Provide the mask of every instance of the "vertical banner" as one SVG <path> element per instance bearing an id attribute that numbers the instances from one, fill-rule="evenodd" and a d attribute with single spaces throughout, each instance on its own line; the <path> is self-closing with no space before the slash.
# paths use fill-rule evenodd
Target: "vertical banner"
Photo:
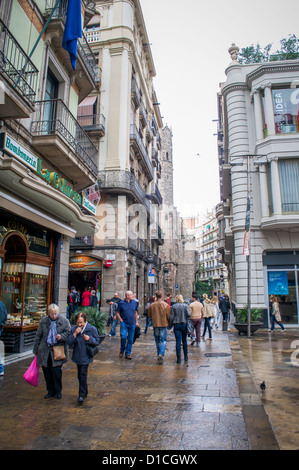
<path id="1" fill-rule="evenodd" d="M 247 208 L 246 212 L 245 229 L 243 246 L 243 254 L 247 256 L 249 256 L 250 251 L 249 250 L 250 230 L 250 196 L 248 196 L 247 201 Z"/>

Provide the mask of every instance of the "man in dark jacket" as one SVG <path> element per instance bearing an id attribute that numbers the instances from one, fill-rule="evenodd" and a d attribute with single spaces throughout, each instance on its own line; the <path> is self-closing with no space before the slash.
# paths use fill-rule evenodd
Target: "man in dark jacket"
<path id="1" fill-rule="evenodd" d="M 223 299 L 222 298 L 219 302 L 219 308 L 222 313 L 223 317 L 223 330 L 227 331 L 227 324 L 228 316 L 230 309 L 230 303 L 227 294 L 224 294 Z"/>
<path id="2" fill-rule="evenodd" d="M 0 335 L 1 337 L 3 327 L 7 319 L 7 310 L 3 302 L 1 300 L 0 302 Z M 1 354 L 1 349 L 0 351 L 0 376 L 3 376 L 4 374 L 4 367 L 2 363 Z"/>

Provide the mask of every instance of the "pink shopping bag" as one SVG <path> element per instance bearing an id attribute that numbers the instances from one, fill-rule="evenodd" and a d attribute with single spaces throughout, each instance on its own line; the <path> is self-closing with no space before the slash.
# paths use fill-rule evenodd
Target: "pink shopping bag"
<path id="1" fill-rule="evenodd" d="M 37 387 L 39 382 L 39 366 L 37 363 L 37 357 L 34 358 L 34 359 L 27 370 L 23 376 L 26 381 L 33 386 Z"/>

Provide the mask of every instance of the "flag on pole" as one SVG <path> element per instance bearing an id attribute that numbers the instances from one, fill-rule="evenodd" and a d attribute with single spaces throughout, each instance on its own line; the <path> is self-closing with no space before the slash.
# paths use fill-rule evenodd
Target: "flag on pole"
<path id="1" fill-rule="evenodd" d="M 82 37 L 82 32 L 81 9 L 81 0 L 68 0 L 65 27 L 62 44 L 63 48 L 69 52 L 71 63 L 74 70 L 76 69 L 77 51 L 77 42 L 78 38 Z"/>
<path id="2" fill-rule="evenodd" d="M 245 224 L 245 230 L 243 246 L 243 254 L 247 256 L 249 256 L 249 249 L 250 229 L 250 196 L 248 196 L 247 201 L 246 217 Z"/>

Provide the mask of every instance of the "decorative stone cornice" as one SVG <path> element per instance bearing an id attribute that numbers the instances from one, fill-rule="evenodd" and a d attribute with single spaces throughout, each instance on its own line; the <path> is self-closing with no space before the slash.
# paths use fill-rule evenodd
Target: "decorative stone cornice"
<path id="1" fill-rule="evenodd" d="M 237 83 L 233 83 L 225 85 L 222 90 L 222 95 L 225 97 L 230 93 L 234 91 L 241 90 L 245 91 L 248 90 L 248 87 L 246 83 L 240 82 L 235 82 Z"/>
<path id="2" fill-rule="evenodd" d="M 276 74 L 284 72 L 299 72 L 299 60 L 295 60 L 293 61 L 285 61 L 285 63 L 280 62 L 279 64 L 269 63 L 263 63 L 254 70 L 247 75 L 247 79 L 246 81 L 248 88 L 251 88 L 252 82 L 263 75 L 275 73 Z"/>

